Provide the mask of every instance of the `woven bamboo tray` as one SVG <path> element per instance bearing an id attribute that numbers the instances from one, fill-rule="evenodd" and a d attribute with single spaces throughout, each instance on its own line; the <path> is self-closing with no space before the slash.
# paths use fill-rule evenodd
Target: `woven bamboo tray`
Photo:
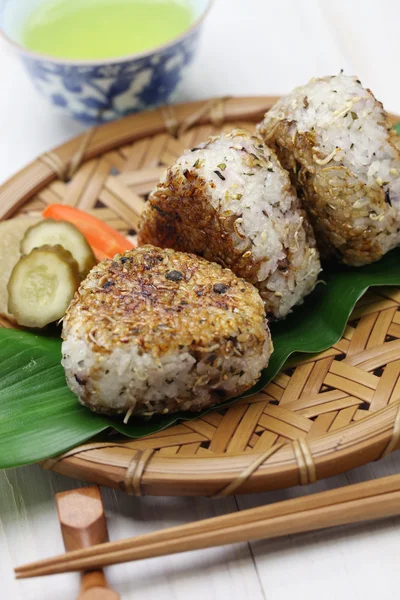
<path id="1" fill-rule="evenodd" d="M 225 408 L 220 407 L 201 418 L 176 425 L 156 434 L 137 440 L 110 437 L 108 442 L 94 441 L 44 463 L 43 467 L 80 479 L 122 489 L 131 494 L 220 496 L 310 483 L 380 458 L 400 446 L 400 288 L 375 288 L 361 299 L 351 317 L 342 339 L 330 349 L 316 356 L 290 360 L 274 380 L 259 393 Z M 275 98 L 230 98 L 183 104 L 129 117 L 94 129 L 32 162 L 0 188 L 0 219 L 22 214 L 39 214 L 47 203 L 64 202 L 95 214 L 126 235 L 133 237 L 145 199 L 165 168 L 188 147 L 194 146 L 212 134 L 238 126 L 252 130 Z M 0 325 L 11 327 L 4 319 Z"/>

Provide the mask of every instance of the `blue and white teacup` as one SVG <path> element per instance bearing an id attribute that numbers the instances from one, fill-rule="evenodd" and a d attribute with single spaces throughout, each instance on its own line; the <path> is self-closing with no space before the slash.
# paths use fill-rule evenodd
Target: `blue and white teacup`
<path id="1" fill-rule="evenodd" d="M 0 0 L 0 31 L 18 52 L 37 89 L 51 100 L 53 104 L 62 109 L 71 116 L 89 125 L 112 120 L 123 116 L 128 113 L 157 107 L 175 100 L 178 86 L 194 57 L 202 24 L 213 0 L 185 0 L 192 11 L 193 17 L 192 25 L 180 36 L 152 50 L 115 59 L 83 60 L 59 59 L 28 50 L 21 43 L 22 30 L 26 18 L 39 3 L 47 0 Z"/>

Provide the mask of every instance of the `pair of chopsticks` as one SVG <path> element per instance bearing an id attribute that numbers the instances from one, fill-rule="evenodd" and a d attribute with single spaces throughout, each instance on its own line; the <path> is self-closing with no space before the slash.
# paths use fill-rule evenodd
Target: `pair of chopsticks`
<path id="1" fill-rule="evenodd" d="M 400 515 L 400 474 L 383 478 L 255 508 L 204 520 L 120 541 L 100 544 L 15 568 L 16 578 L 24 578 L 105 567 L 113 564 L 211 547 L 270 538 L 342 525 Z"/>

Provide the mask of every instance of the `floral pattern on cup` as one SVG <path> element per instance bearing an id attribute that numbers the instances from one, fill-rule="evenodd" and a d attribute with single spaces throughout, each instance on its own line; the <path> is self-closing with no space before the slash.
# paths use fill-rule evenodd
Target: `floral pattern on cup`
<path id="1" fill-rule="evenodd" d="M 178 42 L 142 57 L 127 59 L 104 65 L 62 64 L 32 57 L 28 54 L 23 54 L 22 59 L 37 89 L 43 94 L 49 97 L 54 105 L 61 108 L 75 118 L 89 125 L 112 120 L 123 116 L 128 113 L 156 107 L 172 101 L 176 95 L 178 85 L 194 56 L 199 34 L 198 27 Z"/>

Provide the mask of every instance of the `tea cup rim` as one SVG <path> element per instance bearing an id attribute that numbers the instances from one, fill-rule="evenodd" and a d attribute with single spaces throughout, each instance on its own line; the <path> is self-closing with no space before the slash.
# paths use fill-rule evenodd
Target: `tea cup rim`
<path id="1" fill-rule="evenodd" d="M 110 58 L 94 59 L 70 59 L 57 57 L 28 49 L 22 44 L 14 40 L 0 27 L 0 38 L 2 38 L 21 54 L 38 60 L 65 66 L 75 66 L 100 67 L 104 65 L 110 65 L 134 61 L 138 59 L 145 58 L 174 46 L 177 43 L 183 40 L 193 32 L 200 26 L 207 16 L 216 0 L 206 0 L 206 4 L 201 14 L 180 34 L 168 41 L 144 51 Z"/>

